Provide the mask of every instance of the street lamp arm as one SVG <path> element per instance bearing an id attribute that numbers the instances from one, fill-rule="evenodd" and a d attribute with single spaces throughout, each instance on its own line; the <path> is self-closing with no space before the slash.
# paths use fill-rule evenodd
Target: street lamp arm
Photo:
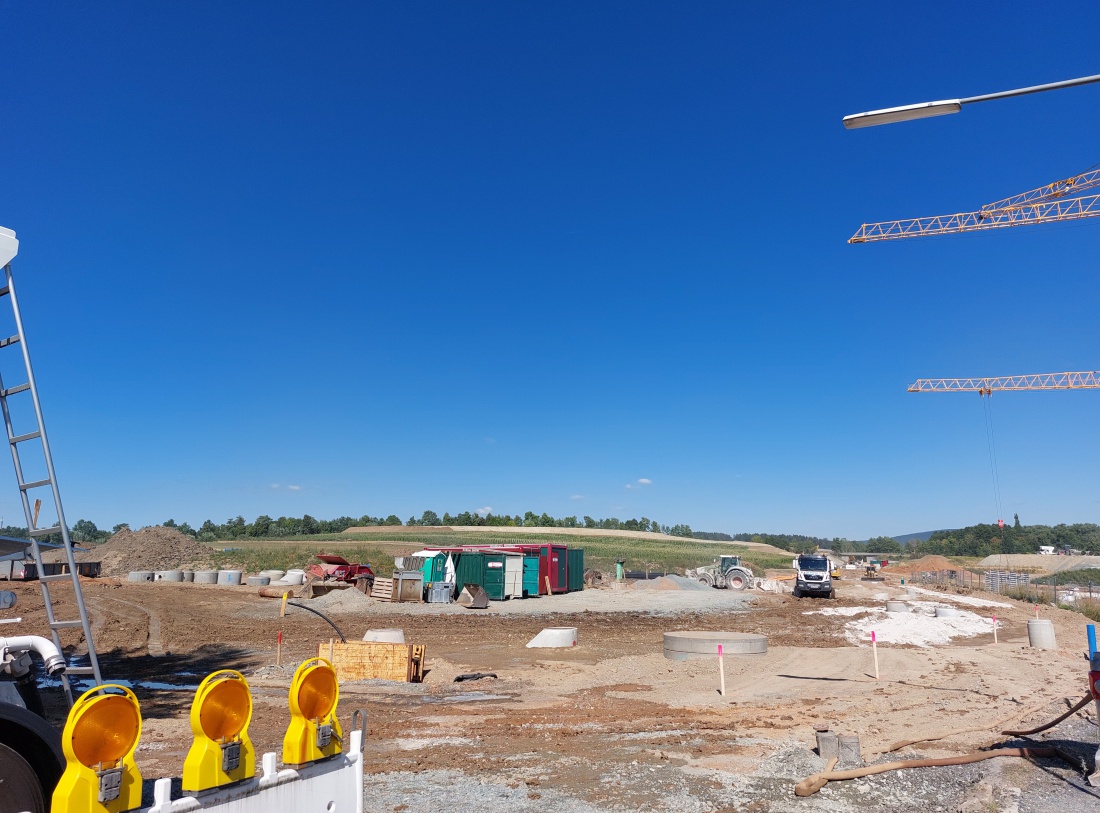
<path id="1" fill-rule="evenodd" d="M 931 117 L 960 112 L 962 105 L 1059 89 L 1100 82 L 1100 74 L 1080 78 L 958 99 L 915 104 L 877 110 L 845 116 L 842 121 L 846 129 L 853 129 Z"/>

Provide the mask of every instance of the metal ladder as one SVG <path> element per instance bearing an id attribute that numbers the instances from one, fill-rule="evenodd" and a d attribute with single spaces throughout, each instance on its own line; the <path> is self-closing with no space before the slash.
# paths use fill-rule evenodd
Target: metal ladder
<path id="1" fill-rule="evenodd" d="M 59 630 L 81 627 L 88 650 L 89 666 L 69 666 L 60 678 L 70 706 L 74 703 L 70 676 L 90 676 L 96 686 L 103 683 L 90 625 L 83 597 L 69 532 L 64 515 L 21 317 L 15 292 L 11 268 L 9 264 L 4 267 L 5 283 L 0 290 L 0 296 L 10 298 L 17 334 L 0 340 L 0 350 L 17 344 L 21 349 L 26 375 L 26 382 L 7 387 L 0 375 L 0 404 L 40 584 L 52 640 L 59 651 L 63 651 Z M 67 561 L 67 572 L 49 576 L 45 572 L 39 538 L 60 534 Z M 37 428 L 23 434 L 15 434 L 9 399 L 27 392 L 33 405 Z M 68 581 L 73 589 L 78 618 L 61 619 L 56 617 L 51 596 L 51 584 Z M 45 465 L 45 478 L 33 481 L 25 481 L 20 445 L 34 440 L 40 440 L 39 448 Z M 49 499 L 56 510 L 57 524 L 46 528 L 36 528 L 40 505 Z M 32 492 L 36 498 L 33 511 L 31 500 Z"/>

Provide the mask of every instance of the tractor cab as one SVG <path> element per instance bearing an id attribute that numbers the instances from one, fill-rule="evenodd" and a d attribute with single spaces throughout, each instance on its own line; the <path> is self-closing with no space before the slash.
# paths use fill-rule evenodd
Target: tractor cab
<path id="1" fill-rule="evenodd" d="M 724 555 L 714 561 L 719 565 L 719 570 L 723 573 L 727 572 L 730 568 L 741 567 L 741 556 Z"/>

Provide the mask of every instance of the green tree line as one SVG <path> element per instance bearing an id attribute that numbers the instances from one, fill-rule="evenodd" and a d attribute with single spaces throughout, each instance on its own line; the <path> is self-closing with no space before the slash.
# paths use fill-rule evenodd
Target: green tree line
<path id="1" fill-rule="evenodd" d="M 522 515 L 482 515 L 466 511 L 454 516 L 446 512 L 441 518 L 435 511 L 425 510 L 419 517 L 413 516 L 404 522 L 397 516 L 377 517 L 366 515 L 357 518 L 342 516 L 331 520 L 317 519 L 307 514 L 300 518 L 261 515 L 249 523 L 240 515 L 219 524 L 207 519 L 197 529 L 186 522 L 178 523 L 171 518 L 161 524 L 202 541 L 212 541 L 254 538 L 278 538 L 341 533 L 352 527 L 412 526 L 417 527 L 448 526 L 490 526 L 580 528 L 654 532 L 690 538 L 693 534 L 690 526 L 683 524 L 668 526 L 646 517 L 624 520 L 616 518 L 596 519 L 589 516 L 554 518 L 545 513 L 539 514 L 529 511 Z M 71 527 L 71 537 L 78 543 L 102 542 L 129 525 L 125 523 L 117 524 L 110 532 L 100 529 L 90 520 L 80 519 Z M 26 537 L 26 529 L 18 527 L 12 535 Z"/>
<path id="2" fill-rule="evenodd" d="M 1067 548 L 1084 552 L 1100 552 L 1100 526 L 1090 523 L 1022 526 L 1017 515 L 1013 524 L 1002 529 L 996 524 L 980 524 L 956 530 L 937 531 L 926 541 L 917 541 L 910 544 L 909 550 L 916 555 L 935 554 L 949 556 L 982 556 L 1018 553 L 1038 553 L 1040 546 L 1050 546 L 1059 551 Z"/>

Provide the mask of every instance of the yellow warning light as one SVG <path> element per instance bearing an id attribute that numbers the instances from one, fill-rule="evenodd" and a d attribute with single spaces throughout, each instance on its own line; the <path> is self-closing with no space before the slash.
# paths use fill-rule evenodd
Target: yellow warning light
<path id="1" fill-rule="evenodd" d="M 141 802 L 142 779 L 133 757 L 141 734 L 141 718 L 138 700 L 131 690 L 118 684 L 105 684 L 85 692 L 76 702 L 70 711 L 62 736 L 62 746 L 66 761 L 66 768 L 53 793 L 51 810 L 55 813 L 117 813 L 138 807 Z"/>
<path id="2" fill-rule="evenodd" d="M 255 771 L 255 752 L 246 731 L 252 715 L 252 699 L 247 682 L 241 673 L 233 670 L 221 670 L 208 675 L 198 687 L 191 708 L 190 723 L 194 739 L 184 763 L 182 786 L 185 792 L 203 791 L 251 778 Z"/>
<path id="3" fill-rule="evenodd" d="M 335 712 L 339 696 L 338 682 L 332 665 L 324 658 L 312 658 L 302 663 L 295 672 L 289 694 L 289 702 L 292 718 L 284 737 L 283 752 L 283 762 L 289 765 L 299 765 L 333 756 L 342 751 L 341 741 L 342 733 Z"/>

